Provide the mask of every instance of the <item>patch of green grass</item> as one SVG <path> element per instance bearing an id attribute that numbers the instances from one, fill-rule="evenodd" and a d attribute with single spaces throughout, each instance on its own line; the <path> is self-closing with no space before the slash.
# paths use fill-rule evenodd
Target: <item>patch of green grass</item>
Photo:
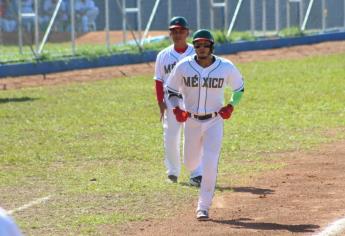
<path id="1" fill-rule="evenodd" d="M 289 28 L 285 28 L 279 31 L 278 35 L 281 37 L 296 37 L 303 36 L 306 34 L 298 27 L 291 27 Z"/>
<path id="2" fill-rule="evenodd" d="M 230 36 L 227 36 L 227 32 L 223 31 L 216 31 L 212 32 L 213 35 L 216 43 L 225 43 L 229 42 L 246 41 L 252 41 L 256 39 L 257 38 L 250 33 L 252 32 L 241 32 L 235 31 L 230 34 Z"/>
<path id="3" fill-rule="evenodd" d="M 198 189 L 187 187 L 188 173 L 183 169 L 179 185 L 170 185 L 165 183 L 165 170 L 163 161 L 162 129 L 154 94 L 152 77 L 135 77 L 89 83 L 7 91 L 0 92 L 0 190 L 3 207 L 17 207 L 32 200 L 32 196 L 53 195 L 48 202 L 35 208 L 14 214 L 24 232 L 28 235 L 49 235 L 80 234 L 97 235 L 102 225 L 118 225 L 131 221 L 167 216 L 173 210 L 181 210 L 182 205 L 197 198 Z M 345 67 L 345 54 L 293 60 L 285 60 L 269 62 L 256 62 L 238 65 L 245 78 L 245 94 L 242 101 L 235 111 L 231 120 L 225 122 L 223 145 L 219 169 L 218 185 L 227 188 L 250 175 L 256 175 L 260 172 L 283 167 L 285 161 L 269 158 L 269 153 L 311 148 L 321 143 L 330 142 L 345 138 L 344 132 L 335 132 L 334 136 L 324 135 L 327 130 L 343 129 L 345 125 L 345 85 L 344 81 Z"/>
<path id="4" fill-rule="evenodd" d="M 86 44 L 76 45 L 76 52 L 74 56 L 72 52 L 72 47 L 70 43 L 47 43 L 44 48 L 43 53 L 39 56 L 35 56 L 35 47 L 24 46 L 21 54 L 17 46 L 10 46 L 8 45 L 4 46 L 0 45 L 0 51 L 2 52 L 0 56 L 0 62 L 7 63 L 17 63 L 28 62 L 41 61 L 64 60 L 68 60 L 72 58 L 76 58 L 80 57 L 89 59 L 93 59 L 102 56 L 109 56 L 115 54 L 128 53 L 137 54 L 141 52 L 138 46 L 130 44 L 124 45 L 112 45 L 109 49 L 104 45 Z M 143 46 L 142 50 L 157 50 L 157 51 L 162 49 L 170 44 L 170 40 L 164 40 L 160 42 L 150 43 Z"/>
<path id="5" fill-rule="evenodd" d="M 159 42 L 146 43 L 140 48 L 135 44 L 115 45 L 111 45 L 109 49 L 107 48 L 105 42 L 103 45 L 87 44 L 77 44 L 75 53 L 73 56 L 71 43 L 47 43 L 44 47 L 41 55 L 35 55 L 35 45 L 24 45 L 21 54 L 17 45 L 12 46 L 10 45 L 0 45 L 0 49 L 1 53 L 0 58 L 0 63 L 17 63 L 41 61 L 64 60 L 69 60 L 73 58 L 83 57 L 82 58 L 92 59 L 103 56 L 108 56 L 116 54 L 126 53 L 137 54 L 143 51 L 159 51 L 171 44 L 170 39 L 166 39 Z M 259 37 L 254 36 L 250 31 L 233 31 L 228 38 L 226 31 L 215 30 L 217 31 L 212 31 L 216 44 L 220 44 L 229 42 L 246 41 L 252 41 L 258 39 Z M 282 29 L 278 34 L 279 37 L 296 37 L 308 34 L 296 27 Z M 190 36 L 187 40 L 190 44 L 192 40 Z M 316 32 L 309 32 L 314 33 Z"/>

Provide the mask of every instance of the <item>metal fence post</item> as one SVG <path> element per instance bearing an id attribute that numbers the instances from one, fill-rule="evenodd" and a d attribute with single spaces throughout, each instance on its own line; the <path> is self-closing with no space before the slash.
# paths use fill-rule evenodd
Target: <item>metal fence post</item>
<path id="1" fill-rule="evenodd" d="M 279 0 L 275 0 L 275 29 L 277 34 L 279 33 L 280 27 L 280 7 Z"/>
<path id="2" fill-rule="evenodd" d="M 251 0 L 250 3 L 250 26 L 252 35 L 256 34 L 255 33 L 255 0 Z"/>
<path id="3" fill-rule="evenodd" d="M 228 18 L 228 0 L 225 0 L 224 5 L 224 32 L 227 28 Z M 240 2 L 242 1 L 240 0 L 239 0 Z"/>
<path id="4" fill-rule="evenodd" d="M 22 5 L 21 0 L 17 0 L 18 12 L 18 38 L 19 50 L 20 54 L 23 54 L 23 39 L 22 22 L 22 15 L 21 11 Z"/>
<path id="5" fill-rule="evenodd" d="M 123 38 L 123 43 L 126 43 L 127 41 L 127 37 L 126 22 L 126 13 L 125 0 L 122 0 L 122 19 L 123 17 L 122 22 Z"/>
<path id="6" fill-rule="evenodd" d="M 263 0 L 262 5 L 262 27 L 263 35 L 266 35 L 267 25 L 266 18 L 267 16 L 266 11 L 267 5 L 267 1 L 265 0 Z"/>
<path id="7" fill-rule="evenodd" d="M 313 6 L 314 0 L 310 0 L 305 16 L 301 27 L 301 31 L 304 31 L 306 27 L 307 21 L 308 21 L 312 6 Z"/>
<path id="8" fill-rule="evenodd" d="M 299 25 L 301 26 L 303 22 L 303 14 L 304 16 L 303 12 L 304 8 L 303 0 L 300 0 L 299 5 Z"/>
<path id="9" fill-rule="evenodd" d="M 234 16 L 233 16 L 227 32 L 227 37 L 229 37 L 233 29 L 235 21 L 236 21 L 238 13 L 240 9 L 241 5 L 243 1 L 244 0 L 239 0 L 236 7 L 234 14 Z"/>
<path id="10" fill-rule="evenodd" d="M 227 19 L 227 2 L 226 0 L 223 2 L 216 2 L 215 4 L 214 0 L 210 0 L 210 27 L 213 31 L 214 27 L 214 12 L 215 8 L 223 8 L 224 14 L 225 23 L 225 27 L 226 27 Z"/>
<path id="11" fill-rule="evenodd" d="M 141 5 L 141 0 L 136 0 L 137 6 L 133 8 L 127 8 L 126 5 L 126 1 L 124 0 L 122 0 L 122 7 L 121 5 L 122 11 L 122 16 L 123 22 L 122 20 L 123 32 L 123 42 L 126 43 L 127 39 L 127 13 L 135 13 L 137 14 L 137 18 L 136 16 L 138 27 L 139 37 L 141 40 L 141 11 L 140 13 Z M 133 27 L 131 27 L 132 29 L 130 30 L 133 30 Z M 118 4 L 119 6 L 119 2 L 117 2 Z"/>
<path id="12" fill-rule="evenodd" d="M 197 23 L 197 29 L 200 29 L 201 27 L 200 10 L 201 12 L 200 1 L 201 0 L 196 0 L 196 7 Z M 344 27 L 345 25 L 345 20 L 344 22 Z"/>
<path id="13" fill-rule="evenodd" d="M 49 24 L 45 32 L 44 36 L 37 52 L 38 56 L 39 55 L 42 53 L 43 48 L 45 44 L 52 27 L 58 12 L 60 8 L 61 4 L 63 0 L 58 0 L 58 2 L 56 6 L 55 7 L 52 17 L 49 22 Z"/>
<path id="14" fill-rule="evenodd" d="M 210 27 L 213 31 L 214 27 L 214 18 L 213 5 L 212 7 L 213 3 L 213 0 L 208 1 L 210 2 Z"/>
<path id="15" fill-rule="evenodd" d="M 322 32 L 325 32 L 326 28 L 326 20 L 327 12 L 325 0 L 322 0 Z"/>
<path id="16" fill-rule="evenodd" d="M 149 20 L 145 29 L 143 37 L 141 39 L 140 45 L 142 46 L 150 28 L 155 15 L 160 2 L 160 0 L 156 0 L 155 4 L 151 13 Z"/>
<path id="17" fill-rule="evenodd" d="M 75 56 L 76 52 L 75 31 L 75 2 L 74 0 L 70 0 L 70 8 L 71 12 L 70 10 L 71 18 L 71 43 L 72 51 L 72 55 Z"/>
<path id="18" fill-rule="evenodd" d="M 35 17 L 34 15 L 35 31 L 35 53 L 36 55 L 34 56 L 37 56 L 39 49 L 39 27 L 38 10 L 39 7 L 38 0 L 35 0 L 34 3 L 34 11 Z"/>
<path id="19" fill-rule="evenodd" d="M 170 20 L 172 17 L 172 4 L 171 0 L 168 0 L 168 24 L 166 25 L 169 25 L 170 21 Z"/>
<path id="20" fill-rule="evenodd" d="M 109 23 L 109 0 L 105 0 L 105 23 L 106 39 L 106 47 L 109 52 L 110 50 L 110 37 L 109 32 L 110 28 Z"/>
<path id="21" fill-rule="evenodd" d="M 286 16 L 287 20 L 286 27 L 289 28 L 290 28 L 290 0 L 287 0 L 286 9 Z"/>
<path id="22" fill-rule="evenodd" d="M 142 28 L 141 13 L 141 0 L 137 0 L 137 14 L 138 30 L 139 40 L 141 40 L 142 36 Z"/>

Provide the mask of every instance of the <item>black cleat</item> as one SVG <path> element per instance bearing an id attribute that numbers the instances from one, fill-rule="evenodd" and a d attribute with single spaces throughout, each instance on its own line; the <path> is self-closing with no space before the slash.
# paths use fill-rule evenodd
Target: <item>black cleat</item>
<path id="1" fill-rule="evenodd" d="M 173 175 L 168 175 L 168 177 L 167 181 L 171 183 L 177 183 L 177 176 Z"/>
<path id="2" fill-rule="evenodd" d="M 200 187 L 202 179 L 202 176 L 197 176 L 189 179 L 191 180 L 189 182 L 191 186 Z"/>
<path id="3" fill-rule="evenodd" d="M 205 221 L 209 220 L 208 211 L 204 210 L 199 210 L 198 209 L 197 214 L 196 216 L 197 220 L 201 221 Z"/>

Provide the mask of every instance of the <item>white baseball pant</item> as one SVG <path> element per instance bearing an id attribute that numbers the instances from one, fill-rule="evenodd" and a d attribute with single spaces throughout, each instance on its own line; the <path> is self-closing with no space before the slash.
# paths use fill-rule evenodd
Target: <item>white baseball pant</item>
<path id="1" fill-rule="evenodd" d="M 202 179 L 197 210 L 208 210 L 211 206 L 216 184 L 218 168 L 218 163 L 222 144 L 224 120 L 219 116 L 203 121 L 190 118 L 186 121 L 184 133 L 185 137 L 184 146 L 184 162 L 187 169 L 191 170 L 202 164 Z"/>
<path id="2" fill-rule="evenodd" d="M 183 127 L 183 123 L 177 122 L 174 114 L 172 108 L 168 107 L 164 115 L 163 125 L 164 135 L 164 142 L 165 158 L 164 162 L 167 169 L 167 175 L 174 175 L 178 177 L 180 174 L 181 168 L 180 153 L 180 149 L 181 131 Z M 201 165 L 196 165 L 193 169 L 188 169 L 192 172 L 190 176 L 191 178 L 202 175 L 202 169 Z"/>

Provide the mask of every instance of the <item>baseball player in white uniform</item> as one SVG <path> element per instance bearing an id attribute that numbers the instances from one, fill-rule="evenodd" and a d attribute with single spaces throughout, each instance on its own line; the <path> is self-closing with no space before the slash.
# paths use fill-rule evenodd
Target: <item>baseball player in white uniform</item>
<path id="1" fill-rule="evenodd" d="M 229 119 L 235 106 L 238 104 L 244 91 L 244 83 L 241 74 L 232 62 L 223 58 L 213 55 L 213 50 L 214 40 L 212 34 L 207 30 L 198 30 L 193 35 L 193 43 L 196 54 L 182 60 L 176 65 L 169 78 L 166 87 L 169 93 L 169 101 L 172 107 L 177 121 L 185 123 L 184 136 L 184 163 L 188 169 L 193 170 L 202 162 L 203 173 L 197 210 L 197 220 L 205 220 L 209 219 L 208 211 L 211 205 L 216 184 L 217 172 L 223 134 L 223 125 L 224 119 Z M 224 99 L 224 91 L 226 87 L 232 88 L 232 96 L 230 101 L 223 105 Z M 183 103 L 184 107 L 180 107 L 181 95 L 183 98 Z"/>
<path id="2" fill-rule="evenodd" d="M 13 219 L 0 207 L 0 236 L 20 236 L 22 235 L 19 229 Z"/>
<path id="3" fill-rule="evenodd" d="M 160 110 L 161 120 L 163 119 L 164 140 L 165 158 L 164 162 L 167 170 L 168 180 L 169 182 L 176 183 L 180 174 L 181 167 L 180 160 L 180 144 L 182 123 L 177 122 L 173 113 L 172 108 L 169 104 L 167 104 L 168 95 L 163 89 L 167 80 L 167 79 L 177 62 L 186 57 L 195 53 L 193 46 L 186 41 L 189 34 L 188 24 L 184 17 L 177 16 L 172 18 L 169 25 L 170 36 L 173 42 L 172 45 L 162 50 L 157 56 L 155 67 L 155 74 L 154 78 L 156 85 L 156 93 L 158 105 Z M 192 170 L 189 183 L 194 186 L 200 186 L 202 176 L 201 167 L 196 167 Z M 178 104 L 182 107 L 181 103 Z"/>

